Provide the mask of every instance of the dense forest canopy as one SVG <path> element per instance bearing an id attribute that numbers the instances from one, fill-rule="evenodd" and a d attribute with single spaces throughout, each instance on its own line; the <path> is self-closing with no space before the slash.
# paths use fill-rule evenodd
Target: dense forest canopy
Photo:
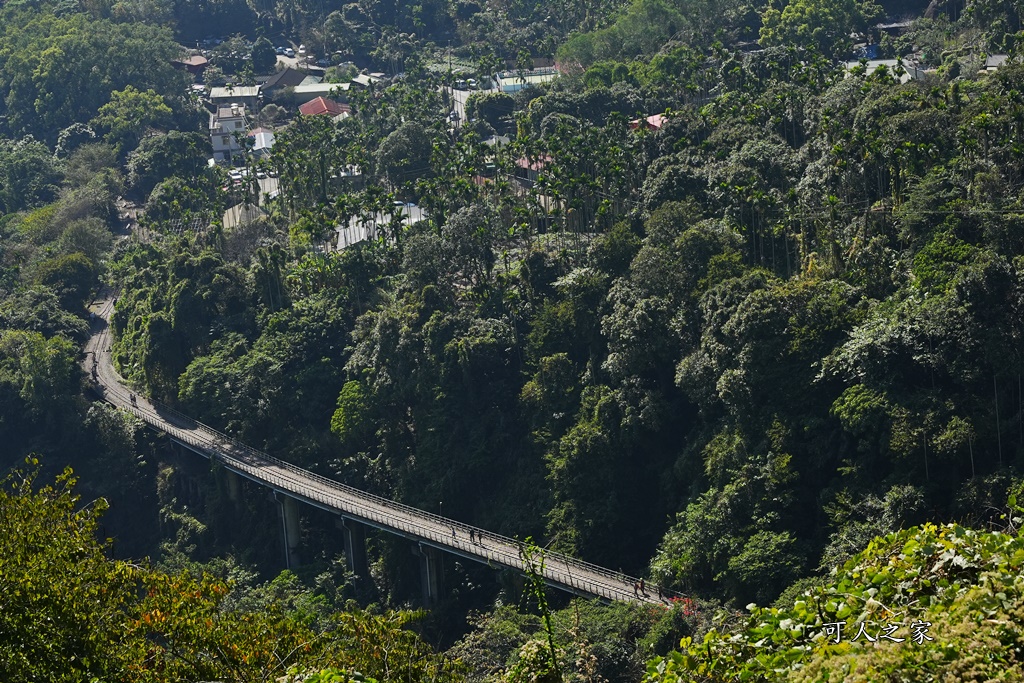
<path id="1" fill-rule="evenodd" d="M 383 680 L 641 680 L 828 678 L 834 671 L 955 670 L 959 681 L 997 676 L 985 652 L 1016 672 L 1020 509 L 1016 505 L 1024 446 L 1024 164 L 1020 2 L 914 3 L 796 0 L 764 6 L 731 0 L 633 0 L 629 2 L 180 2 L 145 2 L 9 2 L 0 7 L 0 433 L 4 479 L 0 593 L 23 601 L 0 622 L 0 678 L 154 680 L 152 661 L 183 677 L 251 679 L 283 645 L 314 638 L 318 646 L 287 661 L 340 681 L 353 671 Z M 111 320 L 115 366 L 129 385 L 273 455 L 374 493 L 623 571 L 690 597 L 664 609 L 548 600 L 536 582 L 450 561 L 447 598 L 428 615 L 415 614 L 417 571 L 404 540 L 370 533 L 370 576 L 354 576 L 333 521 L 303 513 L 304 566 L 281 576 L 277 508 L 255 488 L 232 494 L 218 469 L 188 459 L 130 415 L 92 401 L 78 350 L 91 331 L 90 305 L 104 287 L 120 294 Z M 298 115 L 295 84 L 250 104 L 246 124 L 276 136 L 267 154 L 243 148 L 233 164 L 212 164 L 210 84 L 249 87 L 272 76 L 280 59 L 332 84 L 345 116 Z M 824 624 L 878 622 L 898 614 L 930 623 L 944 638 L 917 650 L 845 647 L 822 636 Z M 351 631 L 376 633 L 416 661 L 408 671 L 376 668 L 380 653 L 356 647 Z M 47 647 L 74 651 L 80 663 L 43 672 Z M 324 62 L 317 70 L 276 52 L 305 46 Z M 200 96 L 183 59 L 209 57 Z M 488 89 L 501 70 L 535 85 Z M 79 472 L 82 500 L 110 501 L 83 508 L 63 467 Z M 369 226 L 368 237 L 338 249 L 339 236 Z M 64 614 L 74 616 L 59 633 L 44 624 Z M 22 465 L 28 455 L 41 455 L 40 474 Z M 200 634 L 197 613 L 218 627 Z"/>

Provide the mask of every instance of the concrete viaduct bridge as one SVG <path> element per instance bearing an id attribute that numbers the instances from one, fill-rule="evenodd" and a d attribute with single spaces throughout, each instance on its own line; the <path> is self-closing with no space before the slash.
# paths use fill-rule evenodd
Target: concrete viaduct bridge
<path id="1" fill-rule="evenodd" d="M 111 340 L 108 322 L 116 300 L 110 295 L 93 307 L 91 335 L 85 349 L 84 365 L 98 395 L 106 402 L 130 412 L 187 449 L 222 465 L 226 470 L 271 489 L 279 505 L 287 567 L 298 564 L 299 524 L 298 501 L 338 515 L 344 535 L 347 562 L 356 575 L 367 576 L 365 530 L 367 526 L 409 538 L 419 559 L 424 602 L 431 605 L 442 590 L 441 551 L 493 566 L 527 572 L 519 541 L 353 488 L 303 469 L 253 449 L 154 400 L 132 394 L 114 368 L 110 351 Z M 648 584 L 646 594 L 638 596 L 633 589 L 638 579 L 555 552 L 544 551 L 543 577 L 548 584 L 578 595 L 612 601 L 664 604 L 657 587 Z M 664 591 L 665 602 L 670 594 Z"/>

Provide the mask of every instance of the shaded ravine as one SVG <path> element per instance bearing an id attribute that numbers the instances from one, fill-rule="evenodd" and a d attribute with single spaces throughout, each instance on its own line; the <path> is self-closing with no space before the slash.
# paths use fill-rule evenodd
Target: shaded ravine
<path id="1" fill-rule="evenodd" d="M 250 447 L 154 400 L 132 393 L 113 366 L 109 320 L 117 297 L 108 292 L 93 304 L 91 334 L 85 348 L 84 367 L 98 396 L 110 404 L 133 413 L 148 425 L 198 454 L 216 461 L 229 470 L 284 495 L 342 516 L 441 550 L 493 566 L 526 572 L 519 541 L 350 487 L 285 462 Z M 624 602 L 663 604 L 668 602 L 670 594 L 648 585 L 646 594 L 638 595 L 634 588 L 638 579 L 552 551 L 543 551 L 543 576 L 548 584 L 579 595 Z"/>

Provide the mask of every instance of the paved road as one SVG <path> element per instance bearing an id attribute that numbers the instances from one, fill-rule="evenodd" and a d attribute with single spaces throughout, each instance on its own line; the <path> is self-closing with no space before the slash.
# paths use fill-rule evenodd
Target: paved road
<path id="1" fill-rule="evenodd" d="M 470 95 L 478 91 L 462 90 L 452 88 L 451 91 L 454 107 L 454 111 L 458 114 L 458 121 L 460 125 L 466 125 L 467 119 L 465 105 Z"/>
<path id="2" fill-rule="evenodd" d="M 149 425 L 203 456 L 218 460 L 227 468 L 246 478 L 309 504 L 446 551 L 490 565 L 524 571 L 524 563 L 519 554 L 520 544 L 515 540 L 358 490 L 289 464 L 244 445 L 160 403 L 132 394 L 114 368 L 110 352 L 111 338 L 108 323 L 116 299 L 109 293 L 91 307 L 95 315 L 83 363 L 97 393 L 107 402 L 133 413 Z M 634 594 L 635 579 L 555 552 L 545 552 L 544 577 L 549 584 L 583 596 L 594 596 L 608 600 L 661 604 L 655 586 L 648 586 L 647 594 L 641 597 Z M 470 530 L 479 541 L 470 541 Z"/>

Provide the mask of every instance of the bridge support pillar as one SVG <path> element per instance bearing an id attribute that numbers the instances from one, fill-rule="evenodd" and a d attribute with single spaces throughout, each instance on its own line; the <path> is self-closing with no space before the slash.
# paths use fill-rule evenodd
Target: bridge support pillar
<path id="1" fill-rule="evenodd" d="M 234 472 L 223 467 L 223 469 L 226 480 L 228 497 L 231 502 L 236 503 L 240 501 L 241 497 L 241 477 Z"/>
<path id="2" fill-rule="evenodd" d="M 442 560 L 441 553 L 434 548 L 419 543 L 413 546 L 412 551 L 419 559 L 423 603 L 428 606 L 436 603 L 439 599 L 443 589 Z"/>
<path id="3" fill-rule="evenodd" d="M 282 534 L 284 546 L 285 564 L 285 569 L 293 569 L 300 565 L 299 550 L 300 539 L 299 516 L 296 501 L 292 498 L 274 491 L 274 497 L 278 504 L 282 527 Z"/>
<path id="4" fill-rule="evenodd" d="M 364 578 L 369 576 L 366 545 L 365 525 L 354 520 L 341 517 L 340 526 L 343 533 L 346 561 L 349 569 L 357 576 Z"/>

